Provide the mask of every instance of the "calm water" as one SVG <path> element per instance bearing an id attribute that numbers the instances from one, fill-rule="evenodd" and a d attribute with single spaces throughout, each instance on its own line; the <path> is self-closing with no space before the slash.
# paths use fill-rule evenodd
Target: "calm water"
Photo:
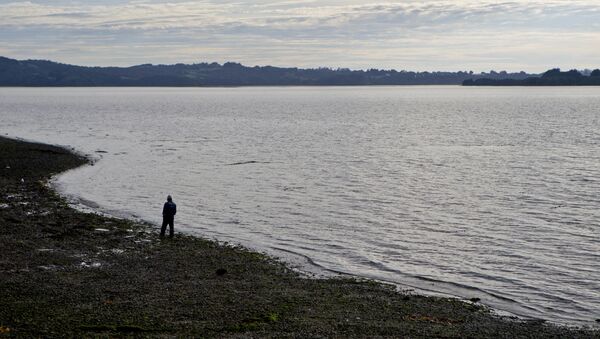
<path id="1" fill-rule="evenodd" d="M 600 313 L 600 88 L 502 88 L 406 87 L 328 88 L 157 89 L 123 88 L 0 89 L 0 134 L 71 146 L 101 160 L 94 166 L 75 170 L 59 178 L 58 183 L 64 193 L 97 203 L 103 210 L 131 214 L 158 223 L 164 197 L 170 192 L 178 204 L 177 229 L 238 243 L 300 262 L 308 269 L 318 268 L 386 280 L 415 288 L 471 298 L 476 297 L 498 309 L 564 323 L 592 323 Z"/>

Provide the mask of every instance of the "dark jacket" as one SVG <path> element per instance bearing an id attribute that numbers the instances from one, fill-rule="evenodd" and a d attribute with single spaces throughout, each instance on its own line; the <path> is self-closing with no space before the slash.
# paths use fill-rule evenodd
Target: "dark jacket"
<path id="1" fill-rule="evenodd" d="M 175 203 L 171 201 L 167 201 L 164 205 L 162 214 L 163 214 L 164 217 L 173 217 L 176 213 L 176 205 Z"/>

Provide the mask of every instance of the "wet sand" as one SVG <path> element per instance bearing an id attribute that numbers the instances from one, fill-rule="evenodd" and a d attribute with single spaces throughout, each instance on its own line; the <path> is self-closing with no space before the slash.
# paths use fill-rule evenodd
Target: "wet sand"
<path id="1" fill-rule="evenodd" d="M 58 147 L 23 142 L 0 138 L 0 336 L 31 337 L 116 336 L 164 337 L 348 337 L 479 338 L 600 338 L 598 330 L 561 327 L 534 320 L 522 320 L 497 316 L 489 309 L 472 302 L 449 298 L 426 297 L 399 291 L 393 286 L 354 278 L 313 279 L 303 276 L 270 257 L 238 247 L 179 234 L 173 239 L 160 240 L 156 226 L 76 211 L 45 184 L 51 175 L 85 164 L 87 160 Z"/>

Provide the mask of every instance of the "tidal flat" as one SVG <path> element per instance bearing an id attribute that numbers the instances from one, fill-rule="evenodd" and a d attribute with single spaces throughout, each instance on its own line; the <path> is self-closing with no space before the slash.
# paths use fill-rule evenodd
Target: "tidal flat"
<path id="1" fill-rule="evenodd" d="M 156 226 L 133 221 L 80 212 L 72 208 L 46 184 L 51 175 L 88 163 L 86 159 L 57 147 L 0 138 L 0 337 L 237 337 L 399 337 L 422 338 L 600 338 L 599 330 L 558 326 L 540 321 L 497 316 L 491 309 L 472 302 L 457 299 L 422 296 L 399 290 L 394 286 L 357 278 L 343 277 L 316 279 L 300 274 L 275 259 L 241 247 L 180 234 L 171 240 L 159 240 Z"/>

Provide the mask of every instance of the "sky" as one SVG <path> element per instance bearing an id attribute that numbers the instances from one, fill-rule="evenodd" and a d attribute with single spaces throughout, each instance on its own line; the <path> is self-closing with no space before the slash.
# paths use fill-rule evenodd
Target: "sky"
<path id="1" fill-rule="evenodd" d="M 378 68 L 421 71 L 496 70 L 541 72 L 553 67 L 582 69 L 600 67 L 600 0 L 498 1 L 444 0 L 427 1 L 289 0 L 207 0 L 197 1 L 101 0 L 96 1 L 38 0 L 26 1 L 0 0 L 0 55 L 18 59 L 45 59 L 80 65 L 99 66 L 127 66 L 144 63 L 161 64 L 235 61 L 249 66 L 262 65 L 305 67 L 345 67 L 353 69 Z"/>

